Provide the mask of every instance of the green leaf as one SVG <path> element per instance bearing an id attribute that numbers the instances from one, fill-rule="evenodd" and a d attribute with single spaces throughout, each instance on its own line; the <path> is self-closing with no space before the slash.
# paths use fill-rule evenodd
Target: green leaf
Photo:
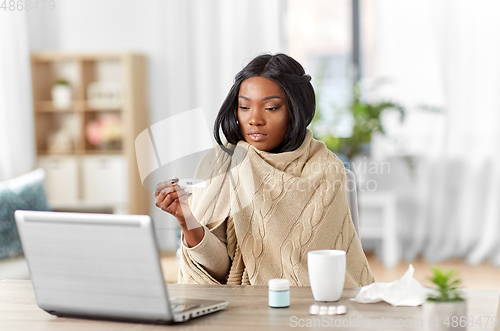
<path id="1" fill-rule="evenodd" d="M 334 152 L 342 152 L 352 159 L 355 155 L 360 153 L 362 144 L 371 143 L 373 132 L 379 132 L 383 135 L 387 134 L 382 121 L 382 115 L 387 112 L 399 111 L 401 123 L 405 118 L 406 111 L 403 106 L 395 102 L 389 100 L 375 101 L 367 100 L 363 95 L 369 88 L 362 88 L 358 82 L 354 82 L 351 87 L 351 102 L 341 110 L 336 111 L 338 115 L 343 114 L 347 111 L 352 115 L 354 122 L 352 128 L 352 136 L 345 138 L 335 137 L 333 133 L 323 132 L 330 124 L 325 123 L 323 113 L 325 111 L 320 104 L 323 92 L 322 89 L 324 79 L 323 75 L 326 68 L 326 62 L 321 62 L 318 67 L 318 71 L 315 76 L 316 101 L 316 113 L 311 122 L 311 128 L 314 133 L 316 138 L 324 142 L 327 147 Z M 378 87 L 384 81 L 380 80 L 372 85 L 372 90 Z M 320 137 L 316 137 L 315 127 L 319 131 L 321 127 Z"/>
<path id="2" fill-rule="evenodd" d="M 458 286 L 461 284 L 461 280 L 457 278 L 457 274 L 456 270 L 451 270 L 444 272 L 439 267 L 433 266 L 432 268 L 433 276 L 429 278 L 437 287 L 439 295 L 430 295 L 427 300 L 430 301 L 445 302 L 462 301 L 464 300 L 461 296 L 458 290 Z"/>

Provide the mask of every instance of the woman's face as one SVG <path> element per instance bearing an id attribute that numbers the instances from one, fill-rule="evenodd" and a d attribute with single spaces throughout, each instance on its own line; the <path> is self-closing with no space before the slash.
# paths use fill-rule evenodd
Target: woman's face
<path id="1" fill-rule="evenodd" d="M 262 151 L 270 151 L 277 147 L 283 140 L 287 132 L 289 119 L 286 99 L 284 93 L 276 83 L 269 79 L 261 77 L 252 77 L 243 81 L 240 87 L 238 101 L 238 121 L 245 141 Z"/>

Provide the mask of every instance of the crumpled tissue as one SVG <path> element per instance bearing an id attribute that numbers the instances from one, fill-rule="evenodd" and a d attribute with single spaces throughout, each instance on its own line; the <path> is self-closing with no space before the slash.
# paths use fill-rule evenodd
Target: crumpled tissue
<path id="1" fill-rule="evenodd" d="M 414 271 L 414 267 L 410 264 L 408 269 L 401 279 L 388 283 L 376 282 L 361 288 L 359 293 L 352 300 L 361 303 L 374 303 L 384 301 L 394 306 L 418 306 L 425 302 L 429 294 L 434 293 L 435 290 L 427 288 L 422 285 L 413 277 Z"/>

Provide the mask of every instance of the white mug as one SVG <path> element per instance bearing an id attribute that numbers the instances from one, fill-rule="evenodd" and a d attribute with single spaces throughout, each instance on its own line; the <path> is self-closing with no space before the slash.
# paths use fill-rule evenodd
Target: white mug
<path id="1" fill-rule="evenodd" d="M 346 255 L 345 251 L 339 250 L 318 250 L 308 252 L 308 268 L 310 283 L 314 298 L 317 301 L 338 301 L 342 294 L 345 279 L 346 263 Z"/>

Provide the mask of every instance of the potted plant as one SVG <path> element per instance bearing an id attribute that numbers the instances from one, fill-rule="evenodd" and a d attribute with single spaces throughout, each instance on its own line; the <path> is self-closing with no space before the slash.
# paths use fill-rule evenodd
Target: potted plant
<path id="1" fill-rule="evenodd" d="M 317 125 L 322 122 L 322 110 L 317 106 L 315 117 L 312 122 L 313 131 L 316 139 L 323 141 L 330 150 L 336 153 L 341 153 L 345 155 L 351 160 L 357 154 L 369 154 L 369 145 L 374 131 L 385 135 L 385 131 L 381 119 L 382 114 L 388 111 L 398 111 L 400 114 L 400 119 L 403 123 L 405 115 L 405 108 L 397 103 L 389 101 L 372 101 L 366 100 L 363 96 L 359 83 L 355 82 L 352 86 L 352 100 L 346 108 L 353 119 L 352 134 L 350 137 L 336 137 L 330 132 L 323 130 L 315 130 Z M 320 99 L 319 92 L 316 98 Z"/>
<path id="2" fill-rule="evenodd" d="M 445 272 L 437 267 L 432 267 L 433 275 L 430 279 L 433 284 L 437 287 L 436 291 L 428 296 L 427 300 L 423 305 L 424 324 L 430 329 L 435 330 L 465 330 L 467 325 L 467 318 L 466 301 L 460 293 L 459 288 L 461 285 L 461 280 L 457 277 L 455 269 Z"/>
<path id="3" fill-rule="evenodd" d="M 72 92 L 71 87 L 69 81 L 62 79 L 58 79 L 55 83 L 51 91 L 53 104 L 55 108 L 60 109 L 65 109 L 71 107 L 72 96 Z"/>

